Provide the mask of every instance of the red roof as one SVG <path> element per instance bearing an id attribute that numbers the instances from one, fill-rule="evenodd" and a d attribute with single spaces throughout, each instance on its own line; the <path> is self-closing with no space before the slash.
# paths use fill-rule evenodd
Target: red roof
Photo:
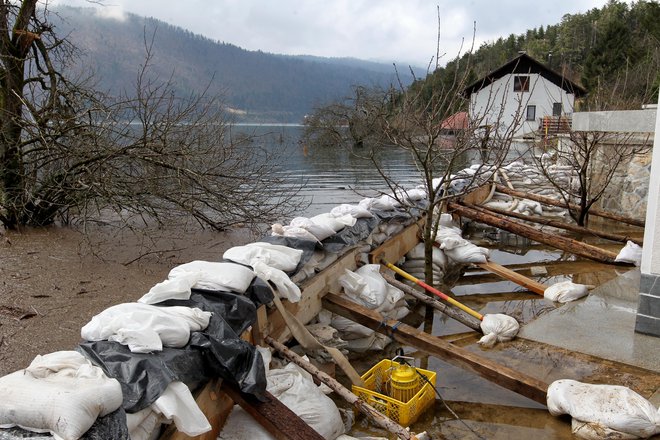
<path id="1" fill-rule="evenodd" d="M 441 124 L 441 129 L 446 130 L 455 130 L 453 131 L 462 130 L 466 130 L 468 127 L 468 122 L 469 120 L 467 112 L 459 112 L 450 116 L 444 120 Z"/>

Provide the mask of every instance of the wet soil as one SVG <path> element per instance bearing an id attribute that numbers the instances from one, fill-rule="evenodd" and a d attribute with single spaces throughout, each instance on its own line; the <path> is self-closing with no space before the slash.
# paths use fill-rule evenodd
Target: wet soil
<path id="1" fill-rule="evenodd" d="M 15 232 L 7 231 L 0 235 L 0 376 L 26 367 L 37 354 L 73 349 L 80 340 L 80 329 L 96 314 L 113 305 L 137 300 L 155 284 L 166 278 L 170 269 L 176 265 L 197 259 L 218 260 L 226 248 L 255 240 L 248 231 L 239 229 L 223 233 L 200 230 L 169 230 L 155 229 L 136 234 L 128 230 L 97 229 L 86 235 L 71 229 L 53 227 Z"/>

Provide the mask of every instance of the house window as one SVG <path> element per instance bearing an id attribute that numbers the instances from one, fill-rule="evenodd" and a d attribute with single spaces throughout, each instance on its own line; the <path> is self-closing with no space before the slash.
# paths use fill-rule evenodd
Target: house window
<path id="1" fill-rule="evenodd" d="M 529 92 L 529 76 L 514 76 L 514 92 Z"/>
<path id="2" fill-rule="evenodd" d="M 526 109 L 526 120 L 529 121 L 534 121 L 536 118 L 536 106 L 534 105 L 528 105 Z"/>
<path id="3" fill-rule="evenodd" d="M 562 113 L 562 104 L 560 103 L 553 103 L 553 116 L 556 117 L 560 117 Z"/>

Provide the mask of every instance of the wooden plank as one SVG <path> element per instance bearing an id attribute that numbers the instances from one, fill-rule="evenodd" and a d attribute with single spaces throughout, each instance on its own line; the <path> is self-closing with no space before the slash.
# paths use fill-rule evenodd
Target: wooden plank
<path id="1" fill-rule="evenodd" d="M 349 300 L 334 294 L 327 294 L 323 300 L 323 305 L 326 309 L 387 335 L 404 344 L 418 348 L 437 356 L 449 363 L 471 371 L 495 383 L 544 405 L 546 404 L 547 383 L 509 368 L 461 348 L 453 346 L 448 342 L 395 320 L 385 319 L 377 312 L 364 308 Z"/>
<path id="2" fill-rule="evenodd" d="M 537 201 L 545 204 L 567 208 L 567 207 L 575 211 L 579 211 L 580 207 L 574 204 L 570 204 L 567 206 L 564 202 L 548 197 L 514 190 L 502 185 L 498 184 L 496 187 L 497 191 L 517 197 Z M 595 208 L 590 208 L 589 214 L 637 226 L 644 227 L 645 225 L 645 221 L 615 214 Z"/>
<path id="3" fill-rule="evenodd" d="M 161 440 L 216 440 L 226 420 L 234 405 L 234 401 L 224 392 L 221 389 L 222 383 L 222 379 L 216 379 L 209 382 L 203 387 L 196 400 L 200 409 L 204 414 L 211 425 L 212 430 L 206 433 L 197 436 L 191 437 L 181 432 L 177 431 L 175 425 L 171 424 L 163 434 L 158 438 Z"/>
<path id="4" fill-rule="evenodd" d="M 545 233 L 537 229 L 521 223 L 494 215 L 481 208 L 472 206 L 468 207 L 454 202 L 449 202 L 447 208 L 463 216 L 517 234 L 562 250 L 587 258 L 605 263 L 620 264 L 615 262 L 617 254 L 597 247 L 564 237 Z"/>
<path id="5" fill-rule="evenodd" d="M 336 261 L 310 279 L 304 281 L 301 285 L 301 301 L 294 304 L 287 301 L 282 301 L 285 308 L 298 318 L 301 323 L 306 324 L 316 317 L 321 310 L 321 299 L 328 291 L 340 291 L 339 277 L 344 274 L 345 269 L 353 270 L 357 269 L 357 262 L 360 252 L 360 248 L 356 247 L 347 252 Z M 424 223 L 423 219 L 409 226 L 382 245 L 376 248 L 370 255 L 386 256 L 394 261 L 398 260 L 420 242 L 418 236 Z M 268 318 L 270 330 L 268 334 L 278 341 L 283 342 L 290 338 L 291 334 L 280 314 L 274 310 L 268 313 Z"/>
<path id="6" fill-rule="evenodd" d="M 465 203 L 479 205 L 485 201 L 488 197 L 491 191 L 492 185 L 484 185 L 468 193 L 461 197 L 461 198 Z"/>
<path id="7" fill-rule="evenodd" d="M 481 268 L 498 275 L 503 278 L 511 281 L 533 292 L 543 295 L 546 288 L 546 286 L 536 281 L 526 277 L 494 262 L 487 261 L 486 263 L 477 263 L 476 265 Z"/>
<path id="8" fill-rule="evenodd" d="M 237 403 L 272 435 L 279 440 L 324 440 L 324 437 L 319 434 L 302 420 L 292 411 L 271 394 L 266 392 L 267 402 L 261 402 L 252 396 L 242 393 L 232 386 L 223 386 L 223 390 Z"/>
<path id="9" fill-rule="evenodd" d="M 392 262 L 396 262 L 416 246 L 420 241 L 423 231 L 425 221 L 423 217 L 417 222 L 407 227 L 402 231 L 389 239 L 385 243 L 378 247 L 370 253 L 369 260 L 372 264 L 377 264 L 383 259 Z"/>
<path id="10" fill-rule="evenodd" d="M 324 295 L 332 289 L 336 291 L 341 289 L 338 279 L 343 274 L 345 269 L 354 270 L 357 268 L 357 259 L 360 252 L 360 248 L 354 248 L 345 254 L 322 271 L 301 284 L 301 300 L 297 303 L 291 303 L 285 300 L 282 301 L 285 308 L 295 316 L 301 323 L 306 324 L 316 317 L 322 308 L 321 299 Z M 290 338 L 291 334 L 280 314 L 274 308 L 268 315 L 270 330 L 269 334 L 278 341 L 283 342 Z"/>

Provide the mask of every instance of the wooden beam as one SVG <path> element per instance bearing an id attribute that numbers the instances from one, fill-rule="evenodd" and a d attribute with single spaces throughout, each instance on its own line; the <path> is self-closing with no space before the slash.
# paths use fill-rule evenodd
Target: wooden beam
<path id="1" fill-rule="evenodd" d="M 334 294 L 327 294 L 323 300 L 323 306 L 331 311 L 393 338 L 399 342 L 420 349 L 437 356 L 449 363 L 471 371 L 497 384 L 545 405 L 548 384 L 542 381 L 511 369 L 459 347 L 455 347 L 439 338 L 428 334 L 420 330 L 394 320 L 384 318 L 377 312 L 364 308 L 349 300 Z"/>
<path id="2" fill-rule="evenodd" d="M 261 402 L 252 396 L 242 393 L 233 386 L 229 385 L 222 388 L 225 392 L 272 435 L 279 440 L 324 440 L 324 437 L 319 434 L 292 411 L 271 394 L 266 392 L 267 402 Z"/>
<path id="3" fill-rule="evenodd" d="M 498 264 L 493 262 L 488 261 L 485 263 L 476 263 L 477 266 L 483 269 L 493 273 L 503 278 L 513 282 L 533 292 L 543 295 L 545 291 L 546 286 L 538 282 Z"/>
<path id="4" fill-rule="evenodd" d="M 627 241 L 631 241 L 641 246 L 643 244 L 643 240 L 617 234 L 592 229 L 562 222 L 540 216 L 526 215 L 516 212 L 493 208 L 484 206 L 483 208 L 497 214 L 513 217 L 519 219 L 566 230 L 582 234 L 595 236 L 618 242 L 627 243 Z"/>
<path id="5" fill-rule="evenodd" d="M 390 238 L 383 244 L 372 251 L 369 255 L 369 261 L 374 264 L 379 264 L 380 260 L 384 260 L 396 262 L 416 246 L 420 241 L 426 219 L 422 218 L 419 221 L 408 226 L 404 230 Z"/>
<path id="6" fill-rule="evenodd" d="M 564 202 L 548 197 L 514 190 L 502 185 L 497 184 L 496 188 L 498 192 L 503 193 L 517 197 L 537 201 L 548 205 L 557 206 L 570 209 L 575 211 L 579 211 L 580 207 L 574 204 L 568 204 L 568 207 Z M 615 214 L 595 208 L 590 208 L 589 214 L 637 226 L 644 227 L 645 225 L 645 221 Z"/>
<path id="7" fill-rule="evenodd" d="M 615 264 L 622 264 L 615 261 L 617 254 L 600 248 L 561 236 L 548 234 L 530 226 L 489 213 L 484 209 L 472 206 L 470 207 L 464 206 L 454 202 L 450 202 L 447 207 L 460 215 L 531 239 L 568 252 L 590 259 L 606 263 Z"/>

